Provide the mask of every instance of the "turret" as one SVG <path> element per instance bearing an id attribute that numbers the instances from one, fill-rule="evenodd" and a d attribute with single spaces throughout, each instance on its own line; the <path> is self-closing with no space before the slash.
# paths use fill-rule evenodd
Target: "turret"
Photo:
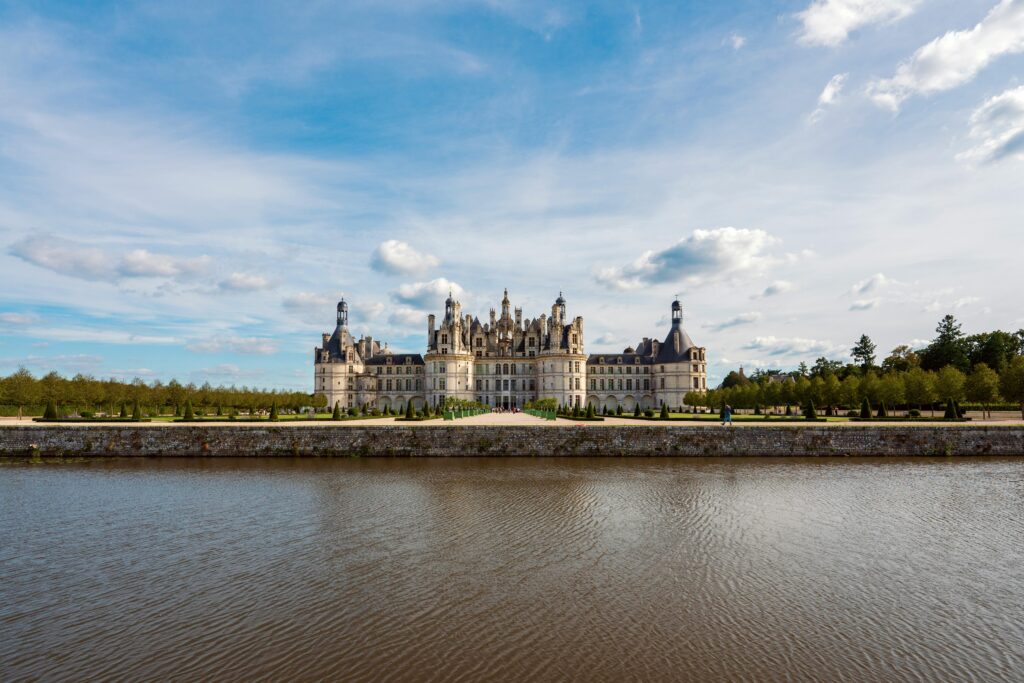
<path id="1" fill-rule="evenodd" d="M 677 297 L 672 304 L 671 310 L 672 319 L 671 317 L 673 327 L 678 327 L 682 325 L 683 317 L 682 305 Z"/>
<path id="2" fill-rule="evenodd" d="M 428 314 L 428 337 L 427 346 L 428 350 L 434 347 L 435 333 L 435 314 Z"/>
<path id="3" fill-rule="evenodd" d="M 347 329 L 348 325 L 348 303 L 342 298 L 337 305 L 337 326 L 343 329 Z"/>
<path id="4" fill-rule="evenodd" d="M 502 309 L 502 314 L 501 316 L 504 321 L 510 318 L 510 301 L 508 297 L 508 291 L 506 287 L 504 290 L 504 295 L 501 303 Z"/>

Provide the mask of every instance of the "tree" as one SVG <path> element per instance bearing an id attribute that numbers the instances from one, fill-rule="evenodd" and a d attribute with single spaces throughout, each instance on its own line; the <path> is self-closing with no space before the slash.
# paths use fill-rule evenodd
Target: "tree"
<path id="1" fill-rule="evenodd" d="M 669 412 L 667 404 L 662 403 L 659 417 L 663 420 L 669 420 Z"/>
<path id="2" fill-rule="evenodd" d="M 589 419 L 593 419 L 595 416 L 595 410 L 594 403 L 588 403 L 587 406 L 586 417 Z M 638 407 L 639 410 L 639 404 Z"/>
<path id="3" fill-rule="evenodd" d="M 979 363 L 967 378 L 964 388 L 967 399 L 982 405 L 983 417 L 988 411 L 988 417 L 992 417 L 988 409 L 989 405 L 998 400 L 1000 379 L 997 373 L 984 363 Z"/>
<path id="4" fill-rule="evenodd" d="M 125 419 L 129 417 L 126 404 L 122 402 L 120 407 L 120 411 L 119 418 Z"/>
<path id="5" fill-rule="evenodd" d="M 273 421 L 277 421 L 279 418 L 277 403 L 276 401 L 273 401 L 270 409 L 269 420 Z"/>
<path id="6" fill-rule="evenodd" d="M 866 397 L 862 399 L 860 411 L 860 418 L 865 419 L 871 419 L 871 408 L 869 400 Z"/>
<path id="7" fill-rule="evenodd" d="M 5 380 L 5 401 L 18 407 L 19 419 L 25 406 L 37 405 L 40 399 L 38 387 L 35 379 L 27 369 L 22 366 Z"/>
<path id="8" fill-rule="evenodd" d="M 919 367 L 912 367 L 904 376 L 905 395 L 907 402 L 920 408 L 929 403 L 934 414 L 934 403 L 936 396 L 933 376 Z"/>
<path id="9" fill-rule="evenodd" d="M 803 416 L 808 420 L 816 420 L 817 416 L 815 408 L 815 404 L 813 400 L 808 401 L 803 410 Z"/>
<path id="10" fill-rule="evenodd" d="M 972 367 L 980 363 L 984 363 L 999 374 L 1003 371 L 1016 355 L 1020 355 L 1019 341 L 1015 335 L 998 330 L 991 332 L 972 335 L 964 339 L 969 361 Z"/>
<path id="11" fill-rule="evenodd" d="M 140 403 L 137 398 L 133 400 L 132 421 L 139 421 L 142 419 Z"/>
<path id="12" fill-rule="evenodd" d="M 190 400 L 186 399 L 185 404 L 183 419 L 183 421 L 193 421 L 195 418 L 195 416 L 192 404 Z"/>
<path id="13" fill-rule="evenodd" d="M 843 369 L 843 363 L 840 361 L 833 361 L 823 357 L 819 357 L 815 362 L 810 371 L 811 375 L 815 377 L 826 377 L 839 374 Z"/>
<path id="14" fill-rule="evenodd" d="M 641 412 L 640 405 L 638 402 L 635 406 L 634 411 L 634 417 L 639 417 L 641 416 Z"/>
<path id="15" fill-rule="evenodd" d="M 743 373 L 742 367 L 739 371 L 730 371 L 723 380 L 721 387 L 725 389 L 737 386 L 745 386 L 750 384 L 750 381 Z"/>
<path id="16" fill-rule="evenodd" d="M 338 421 L 342 419 L 341 406 L 341 402 L 336 402 L 334 408 L 332 415 L 332 420 Z"/>
<path id="17" fill-rule="evenodd" d="M 845 378 L 841 384 L 838 402 L 848 410 L 853 410 L 858 403 L 859 395 L 859 386 L 860 382 L 857 377 L 850 375 Z"/>
<path id="18" fill-rule="evenodd" d="M 876 346 L 866 334 L 862 334 L 858 341 L 851 350 L 851 355 L 861 368 L 866 371 L 874 366 L 875 358 Z"/>
<path id="19" fill-rule="evenodd" d="M 935 377 L 935 389 L 939 399 L 947 399 L 957 402 L 963 398 L 964 386 L 966 378 L 963 372 L 951 365 L 947 365 L 939 370 Z"/>
<path id="20" fill-rule="evenodd" d="M 1018 356 L 1013 359 L 1002 373 L 1000 379 L 1000 391 L 1005 400 L 1014 402 L 1019 404 L 1021 409 L 1022 419 L 1024 419 L 1024 356 Z"/>
<path id="21" fill-rule="evenodd" d="M 881 378 L 879 384 L 879 398 L 883 405 L 893 408 L 905 402 L 905 391 L 901 373 L 888 373 Z"/>
<path id="22" fill-rule="evenodd" d="M 966 343 L 960 325 L 952 315 L 946 315 L 939 323 L 936 329 L 937 336 L 921 354 L 921 364 L 925 369 L 938 370 L 947 366 L 952 366 L 964 373 L 969 369 L 970 365 L 966 350 Z"/>
<path id="23" fill-rule="evenodd" d="M 882 369 L 887 372 L 905 372 L 920 365 L 920 357 L 909 345 L 901 345 L 894 348 L 888 357 L 882 361 Z"/>
<path id="24" fill-rule="evenodd" d="M 53 399 L 46 400 L 47 401 L 43 417 L 46 419 L 57 419 L 58 417 L 56 405 Z"/>

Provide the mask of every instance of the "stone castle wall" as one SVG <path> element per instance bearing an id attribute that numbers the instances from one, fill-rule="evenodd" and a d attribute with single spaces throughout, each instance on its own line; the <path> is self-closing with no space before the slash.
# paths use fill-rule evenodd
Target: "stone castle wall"
<path id="1" fill-rule="evenodd" d="M 787 427 L 781 426 L 722 428 L 704 426 L 546 427 L 418 426 L 269 426 L 263 425 L 211 426 L 44 426 L 0 428 L 0 456 L 24 457 L 36 451 L 43 456 L 454 456 L 920 456 L 1024 455 L 1024 427 L 918 426 Z"/>

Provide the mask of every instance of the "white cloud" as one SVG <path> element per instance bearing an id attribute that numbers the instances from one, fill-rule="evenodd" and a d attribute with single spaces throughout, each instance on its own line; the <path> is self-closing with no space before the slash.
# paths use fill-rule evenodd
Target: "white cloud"
<path id="1" fill-rule="evenodd" d="M 208 267 L 210 260 L 206 256 L 184 259 L 153 253 L 143 249 L 136 249 L 119 256 L 91 247 L 50 235 L 27 237 L 11 245 L 8 253 L 34 265 L 71 277 L 95 281 L 117 281 L 124 278 L 149 277 L 176 278 L 187 278 L 201 273 Z"/>
<path id="2" fill-rule="evenodd" d="M 198 274 L 205 270 L 211 261 L 205 256 L 189 259 L 179 259 L 160 254 L 154 254 L 143 249 L 137 249 L 122 255 L 116 267 L 116 272 L 120 275 L 126 277 L 169 277 L 190 276 Z"/>
<path id="3" fill-rule="evenodd" d="M 596 278 L 600 284 L 620 290 L 636 289 L 649 284 L 680 282 L 692 284 L 727 278 L 762 269 L 775 260 L 764 252 L 770 246 L 776 243 L 776 239 L 763 230 L 726 227 L 707 230 L 695 230 L 691 236 L 682 239 L 674 245 L 659 252 L 649 251 L 627 266 L 605 268 L 598 271 Z"/>
<path id="4" fill-rule="evenodd" d="M 968 82 L 993 61 L 1003 55 L 1024 52 L 1024 0 L 1002 0 L 973 29 L 949 32 L 918 49 L 910 59 L 900 64 L 892 78 L 872 81 L 866 92 L 877 105 L 896 111 L 906 99 L 915 95 L 924 95 L 949 90 Z"/>
<path id="5" fill-rule="evenodd" d="M 395 274 L 412 274 L 425 272 L 439 265 L 439 261 L 435 256 L 418 251 L 405 242 L 394 240 L 387 240 L 378 246 L 371 260 L 371 267 L 377 271 Z"/>
<path id="6" fill-rule="evenodd" d="M 257 337 L 239 338 L 215 338 L 194 341 L 185 346 L 190 351 L 200 353 L 233 353 L 259 355 L 270 355 L 278 352 L 279 344 L 277 340 Z"/>
<path id="7" fill-rule="evenodd" d="M 734 32 L 730 35 L 728 39 L 729 43 L 734 50 L 738 50 L 742 49 L 745 45 L 747 41 L 746 37 L 740 34 Z"/>
<path id="8" fill-rule="evenodd" d="M 746 312 L 733 317 L 719 323 L 708 323 L 703 326 L 716 332 L 735 327 L 754 323 L 760 320 L 762 316 L 760 312 Z"/>
<path id="9" fill-rule="evenodd" d="M 257 291 L 269 288 L 271 285 L 270 281 L 264 276 L 239 272 L 234 272 L 226 279 L 218 283 L 218 288 L 223 291 L 240 292 Z"/>
<path id="10" fill-rule="evenodd" d="M 417 328 L 426 328 L 427 314 L 423 311 L 403 306 L 392 311 L 388 318 L 388 323 L 396 327 L 403 328 L 415 327 Z"/>
<path id="11" fill-rule="evenodd" d="M 810 121 L 813 123 L 819 120 L 824 114 L 826 109 L 834 104 L 838 99 L 848 77 L 848 73 L 843 73 L 833 76 L 824 88 L 818 99 L 818 106 L 810 116 Z"/>
<path id="12" fill-rule="evenodd" d="M 762 352 L 772 356 L 796 356 L 819 355 L 832 355 L 843 353 L 843 349 L 834 345 L 830 342 L 804 338 L 778 338 L 774 336 L 756 337 L 756 338 L 741 348 L 746 350 Z"/>
<path id="13" fill-rule="evenodd" d="M 426 282 L 420 282 L 402 285 L 390 295 L 398 303 L 421 310 L 428 310 L 443 308 L 443 303 L 451 292 L 456 299 L 460 299 L 465 293 L 462 287 L 456 283 L 443 278 L 439 278 Z"/>
<path id="14" fill-rule="evenodd" d="M 970 296 L 967 296 L 947 301 L 934 300 L 923 307 L 922 311 L 932 313 L 943 311 L 958 310 L 981 301 L 981 297 Z"/>
<path id="15" fill-rule="evenodd" d="M 115 275 L 112 260 L 101 250 L 77 245 L 45 235 L 32 238 L 26 238 L 10 246 L 8 252 L 12 255 L 40 267 L 68 276 L 91 280 L 111 280 Z"/>
<path id="16" fill-rule="evenodd" d="M 28 325 L 39 321 L 39 316 L 32 313 L 0 312 L 0 323 L 11 325 Z"/>
<path id="17" fill-rule="evenodd" d="M 753 299 L 771 297 L 787 293 L 793 291 L 795 287 L 791 282 L 781 280 L 777 280 L 767 286 L 762 293 L 752 296 Z"/>
<path id="18" fill-rule="evenodd" d="M 225 363 L 209 368 L 202 368 L 191 373 L 193 376 L 202 377 L 236 379 L 261 377 L 264 374 L 262 370 L 254 369 L 242 369 L 238 365 Z"/>
<path id="19" fill-rule="evenodd" d="M 807 8 L 796 15 L 802 24 L 802 31 L 798 39 L 804 44 L 834 47 L 845 42 L 853 31 L 869 25 L 889 23 L 905 18 L 914 12 L 923 0 L 814 0 Z"/>
<path id="20" fill-rule="evenodd" d="M 850 293 L 856 295 L 863 295 L 874 291 L 878 291 L 894 285 L 903 284 L 898 281 L 888 277 L 881 273 L 876 273 L 870 277 L 856 283 L 850 288 Z"/>
<path id="21" fill-rule="evenodd" d="M 854 301 L 849 308 L 850 311 L 863 311 L 875 309 L 880 305 L 881 301 L 879 298 L 873 298 L 869 299 L 863 299 Z"/>
<path id="22" fill-rule="evenodd" d="M 978 142 L 975 146 L 957 156 L 958 160 L 970 163 L 988 163 L 1011 157 L 1024 160 L 1024 85 L 1004 92 L 985 101 L 970 117 L 970 137 Z"/>

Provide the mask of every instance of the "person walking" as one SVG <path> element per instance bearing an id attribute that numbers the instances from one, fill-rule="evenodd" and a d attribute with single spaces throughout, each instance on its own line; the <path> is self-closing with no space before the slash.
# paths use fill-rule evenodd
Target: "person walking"
<path id="1" fill-rule="evenodd" d="M 732 425 L 732 409 L 730 405 L 726 404 L 723 411 L 723 419 L 722 424 L 723 426 L 727 424 Z"/>

